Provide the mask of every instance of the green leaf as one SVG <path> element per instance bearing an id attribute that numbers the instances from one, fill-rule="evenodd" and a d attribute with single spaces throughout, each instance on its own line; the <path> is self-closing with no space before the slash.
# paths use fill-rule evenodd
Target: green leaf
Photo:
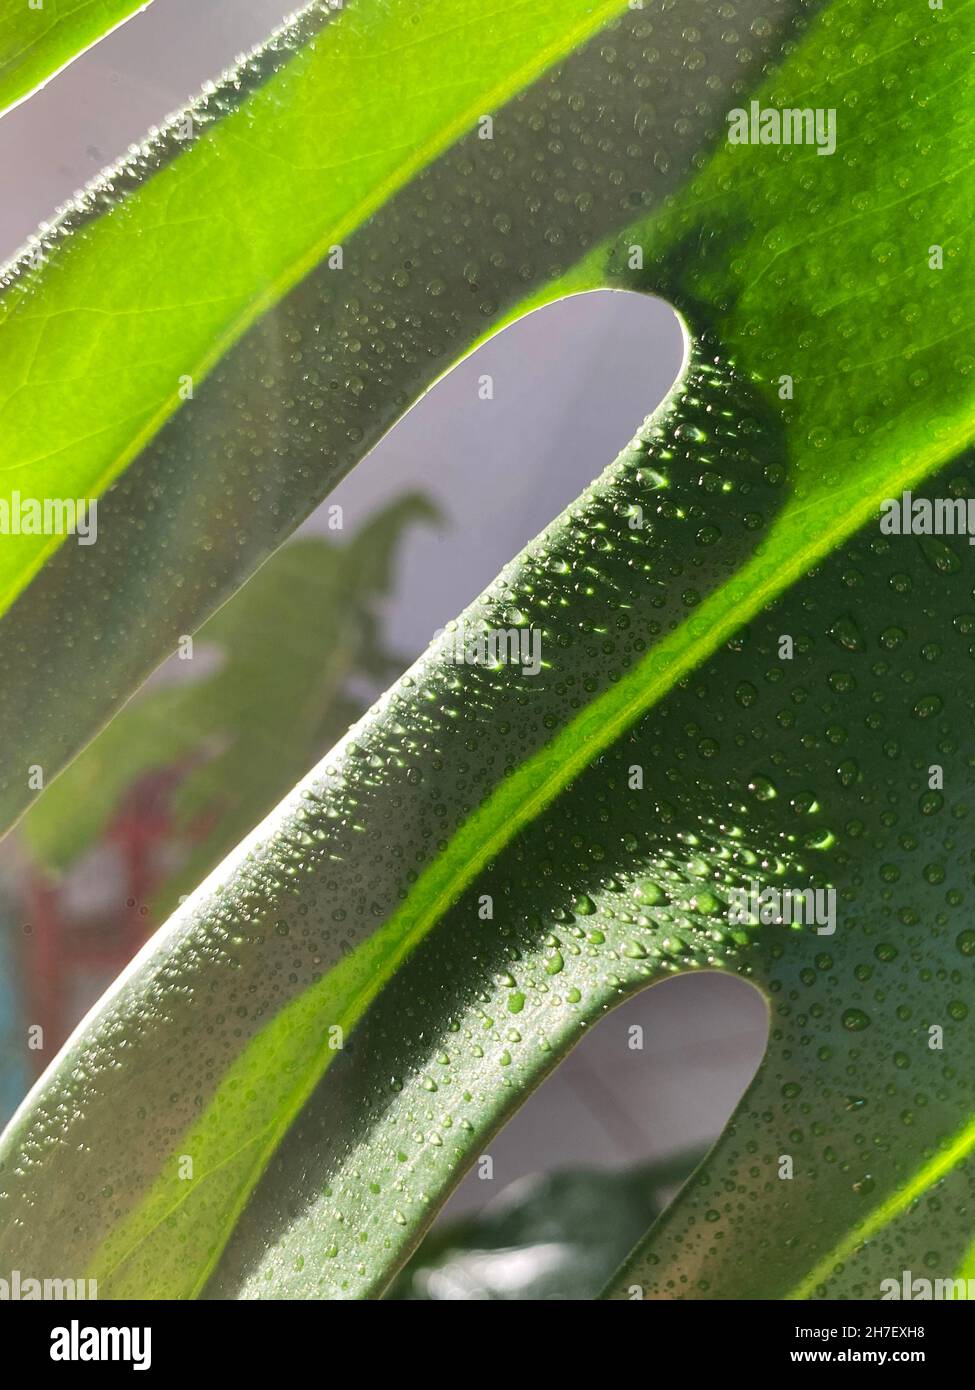
<path id="1" fill-rule="evenodd" d="M 0 0 L 0 115 L 29 96 L 93 44 L 137 13 L 147 9 L 152 0 L 49 0 L 33 5 L 27 0 Z"/>
<path id="2" fill-rule="evenodd" d="M 3 494 L 11 519 L 21 511 L 21 499 L 98 499 L 253 323 L 322 260 L 338 276 L 345 241 L 381 206 L 453 141 L 624 6 L 621 0 L 522 0 L 488 23 L 461 0 L 441 0 L 434 9 L 410 3 L 356 5 L 333 21 L 328 4 L 313 3 L 211 93 L 172 120 L 161 136 L 103 174 L 6 273 L 0 305 L 0 413 L 4 432 Z M 12 519 L 0 555 L 0 608 L 3 613 L 65 537 L 26 518 L 20 529 Z"/>
<path id="3" fill-rule="evenodd" d="M 451 634 L 440 640 L 188 901 L 103 1001 L 16 1118 L 3 1143 L 4 1259 L 23 1268 L 69 1263 L 98 1278 L 100 1296 L 371 1297 L 383 1292 L 468 1162 L 588 1025 L 630 994 L 681 969 L 740 971 L 769 998 L 770 1052 L 723 1139 L 613 1287 L 657 1297 L 878 1296 L 880 1279 L 925 1266 L 952 1275 L 970 1250 L 974 936 L 966 906 L 975 847 L 968 791 L 975 681 L 965 538 L 885 536 L 878 527 L 879 503 L 908 486 L 945 498 L 974 496 L 972 371 L 963 345 L 972 298 L 971 266 L 956 252 L 972 219 L 970 4 L 949 15 L 839 0 L 820 15 L 755 95 L 765 105 L 835 107 L 841 118 L 835 156 L 779 146 L 721 148 L 684 193 L 587 262 L 564 286 L 630 283 L 668 293 L 689 324 L 691 357 L 677 389 L 618 461 L 463 614 L 461 635 L 540 631 L 542 665 L 457 659 Z M 732 891 L 756 888 L 835 891 L 835 933 L 732 921 Z M 944 270 L 928 269 L 931 245 L 944 246 Z M 800 388 L 791 401 L 778 394 L 783 374 Z M 945 156 L 932 168 L 931 143 L 940 133 Z M 646 269 L 628 271 L 637 244 Z"/>
<path id="4" fill-rule="evenodd" d="M 385 508 L 344 545 L 312 537 L 288 544 L 272 556 L 248 585 L 205 624 L 185 658 L 217 659 L 216 668 L 202 677 L 151 688 L 132 701 L 32 808 L 21 825 L 28 847 L 47 869 L 61 873 L 94 845 L 142 778 L 150 773 L 183 771 L 172 804 L 173 834 L 188 833 L 193 852 L 155 891 L 154 915 L 164 917 L 275 803 L 310 765 L 343 734 L 364 707 L 347 689 L 354 676 L 378 689 L 403 663 L 385 648 L 376 629 L 375 601 L 389 591 L 395 547 L 407 525 L 437 516 L 425 500 L 412 495 Z"/>
<path id="5" fill-rule="evenodd" d="M 38 301 L 50 308 L 34 374 L 54 397 L 44 401 L 23 390 L 15 399 L 30 415 L 16 445 L 40 460 L 58 428 L 71 436 L 70 460 L 80 460 L 77 393 L 54 345 L 84 364 L 89 442 L 109 470 L 107 422 L 119 419 L 118 369 L 136 394 L 165 375 L 165 409 L 175 406 L 178 375 L 194 370 L 181 335 L 202 325 L 203 308 L 185 309 L 227 278 L 261 296 L 269 284 L 263 269 L 241 251 L 254 220 L 273 241 L 280 220 L 293 240 L 344 185 L 311 182 L 322 198 L 309 204 L 306 143 L 373 149 L 406 177 L 416 157 L 414 122 L 468 100 L 469 131 L 401 188 L 374 189 L 384 203 L 343 240 L 344 270 L 320 263 L 243 336 L 99 500 L 97 545 L 62 544 L 0 621 L 5 698 L 0 707 L 0 826 L 9 825 L 31 802 L 27 768 L 41 764 L 48 784 L 155 668 L 257 568 L 422 393 L 480 338 L 530 306 L 566 292 L 565 272 L 610 234 L 681 187 L 722 125 L 737 84 L 760 72 L 803 8 L 791 0 L 741 48 L 727 45 L 725 21 L 709 0 L 689 0 L 661 11 L 629 11 L 505 103 L 512 66 L 529 34 L 556 33 L 567 50 L 589 6 L 519 3 L 490 18 L 491 43 L 467 41 L 479 15 L 452 29 L 442 26 L 443 8 L 358 0 L 319 36 L 317 49 L 288 61 L 298 37 L 276 40 L 246 79 L 232 75 L 196 110 L 197 143 L 182 143 L 179 120 L 89 199 L 91 214 L 61 222 L 47 265 L 0 298 L 27 333 Z M 355 128 L 328 134 L 340 67 L 316 80 L 343 28 L 348 52 L 378 53 L 376 25 L 416 27 L 416 70 L 364 60 L 346 122 L 367 102 Z M 184 222 L 149 215 L 156 177 L 143 187 L 140 178 L 156 167 L 193 216 Z M 82 312 L 61 313 L 68 287 L 87 267 L 91 277 L 78 290 Z M 8 388 L 24 376 L 26 361 L 10 347 Z M 517 82 L 527 82 L 549 51 L 536 49 Z M 479 114 L 494 112 L 494 139 L 480 139 Z M 456 88 L 442 79 L 459 63 L 466 81 Z M 363 161 L 344 161 L 343 177 L 360 177 Z M 125 291 L 126 313 L 104 313 Z M 468 62 L 469 51 L 483 53 L 483 69 Z M 249 197 L 234 194 L 243 176 Z"/>
<path id="6" fill-rule="evenodd" d="M 0 302 L 0 371 L 8 503 L 24 496 L 97 498 L 249 326 L 476 119 L 485 102 L 500 103 L 620 7 L 622 1 L 527 0 L 490 27 L 461 0 L 441 0 L 433 14 L 412 4 L 356 6 L 331 25 L 328 5 L 311 4 L 296 23 L 282 30 L 232 78 L 247 97 L 225 115 L 219 93 L 174 120 L 160 146 L 134 154 L 61 218 L 40 246 L 60 243 L 48 269 L 22 258 Z M 0 554 L 0 611 L 8 606 L 64 536 L 27 533 L 9 535 Z M 207 126 L 198 140 L 179 152 L 198 124 Z"/>

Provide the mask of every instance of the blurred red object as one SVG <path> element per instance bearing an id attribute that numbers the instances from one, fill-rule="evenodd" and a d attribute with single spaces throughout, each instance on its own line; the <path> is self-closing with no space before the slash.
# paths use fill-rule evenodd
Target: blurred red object
<path id="1" fill-rule="evenodd" d="M 24 971 L 26 1014 L 31 1024 L 40 1024 L 43 1030 L 43 1048 L 33 1053 L 39 1073 L 95 1001 L 160 924 L 152 919 L 151 900 L 163 879 L 167 853 L 175 838 L 171 809 L 172 792 L 187 770 L 182 766 L 151 773 L 134 785 L 102 842 L 115 848 L 119 879 L 116 911 L 84 913 L 71 901 L 70 879 L 54 880 L 37 867 L 28 871 L 27 904 L 30 926 L 25 935 Z"/>

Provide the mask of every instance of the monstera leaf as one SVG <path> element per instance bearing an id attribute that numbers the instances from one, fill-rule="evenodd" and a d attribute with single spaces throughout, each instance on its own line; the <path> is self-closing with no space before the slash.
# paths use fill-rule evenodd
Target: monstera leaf
<path id="1" fill-rule="evenodd" d="M 240 585 L 425 390 L 477 340 L 535 304 L 560 297 L 583 254 L 684 183 L 693 160 L 720 135 L 738 82 L 756 79 L 804 6 L 787 2 L 770 22 L 741 11 L 747 42 L 729 44 L 727 22 L 707 0 L 630 11 L 625 0 L 522 0 L 486 16 L 464 0 L 357 0 L 340 10 L 313 2 L 261 49 L 97 180 L 0 274 L 0 399 L 4 497 L 99 498 L 97 545 L 49 534 L 6 536 L 0 554 L 0 658 L 6 678 L 0 717 L 0 826 L 12 824 L 33 799 L 28 769 L 40 766 L 48 784 L 143 680 Z"/>
<path id="2" fill-rule="evenodd" d="M 620 18 L 513 106 L 510 153 L 491 166 L 508 218 L 482 194 L 471 148 L 460 144 L 415 187 L 439 220 L 450 179 L 474 179 L 469 211 L 449 202 L 450 224 L 479 243 L 464 296 L 459 271 L 423 291 L 458 310 L 436 343 L 443 350 L 473 301 L 488 299 L 492 323 L 542 298 L 605 285 L 663 293 L 686 321 L 689 359 L 673 393 L 611 467 L 515 561 L 190 898 L 111 990 L 15 1118 L 3 1144 L 3 1257 L 19 1268 L 83 1267 L 105 1297 L 376 1297 L 406 1260 L 446 1195 L 507 1116 L 591 1025 L 632 993 L 684 969 L 732 970 L 751 980 L 770 1004 L 769 1053 L 723 1137 L 608 1290 L 623 1298 L 878 1297 L 882 1279 L 923 1267 L 949 1278 L 970 1262 L 973 1032 L 971 727 L 975 625 L 967 536 L 927 534 L 905 491 L 957 526 L 975 489 L 967 448 L 975 422 L 968 330 L 974 273 L 964 251 L 972 224 L 972 12 L 840 0 L 777 26 L 749 7 L 649 6 Z M 761 143 L 762 111 L 807 110 L 829 142 Z M 359 346 L 388 346 L 365 299 L 345 307 Z M 536 226 L 546 246 L 529 299 L 516 286 Z M 763 908 L 806 890 L 817 910 L 802 922 Z M 509 245 L 522 176 L 542 189 Z M 922 534 L 894 534 L 892 498 Z M 510 288 L 495 297 L 479 277 L 489 264 Z M 760 143 L 730 143 L 743 118 Z M 380 365 L 363 397 L 390 387 Z M 438 7 L 375 6 L 424 16 Z M 591 83 L 609 71 L 606 104 Z M 420 243 L 435 234 L 415 210 Z"/>

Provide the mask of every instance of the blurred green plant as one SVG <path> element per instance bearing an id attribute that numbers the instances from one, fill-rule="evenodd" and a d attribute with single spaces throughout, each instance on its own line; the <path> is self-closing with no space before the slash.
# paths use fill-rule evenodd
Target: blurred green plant
<path id="1" fill-rule="evenodd" d="M 641 1236 L 665 1209 L 667 1202 L 704 1154 L 696 1149 L 621 1171 L 565 1171 L 529 1176 L 508 1185 L 477 1214 L 434 1228 L 385 1294 L 391 1300 L 471 1301 L 582 1300 L 596 1299 Z"/>
<path id="2" fill-rule="evenodd" d="M 408 496 L 383 509 L 345 542 L 311 536 L 285 545 L 183 648 L 188 659 L 201 658 L 206 674 L 150 687 L 137 695 L 33 806 L 21 824 L 26 843 L 43 867 L 62 874 L 95 845 L 136 785 L 148 774 L 169 769 L 184 769 L 172 798 L 173 836 L 188 839 L 190 854 L 157 886 L 152 916 L 163 918 L 286 793 L 303 772 L 341 737 L 366 707 L 365 689 L 381 690 L 405 659 L 388 648 L 376 604 L 391 591 L 398 545 L 409 525 L 439 520 L 436 510 L 420 496 Z"/>

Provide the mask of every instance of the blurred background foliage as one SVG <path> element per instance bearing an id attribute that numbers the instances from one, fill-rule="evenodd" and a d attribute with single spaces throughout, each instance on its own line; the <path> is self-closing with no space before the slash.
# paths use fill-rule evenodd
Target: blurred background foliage
<path id="1" fill-rule="evenodd" d="M 133 792 L 166 778 L 169 789 L 169 833 L 152 876 L 150 905 L 153 921 L 161 921 L 328 750 L 407 663 L 405 655 L 388 649 L 376 605 L 390 592 L 399 542 L 407 525 L 437 520 L 434 506 L 414 494 L 381 510 L 347 542 L 309 536 L 282 547 L 158 674 L 42 795 L 21 823 L 27 844 L 41 867 L 57 875 L 72 867 L 104 834 Z M 192 674 L 194 664 L 205 667 L 199 677 Z M 170 675 L 191 677 L 169 682 Z"/>

